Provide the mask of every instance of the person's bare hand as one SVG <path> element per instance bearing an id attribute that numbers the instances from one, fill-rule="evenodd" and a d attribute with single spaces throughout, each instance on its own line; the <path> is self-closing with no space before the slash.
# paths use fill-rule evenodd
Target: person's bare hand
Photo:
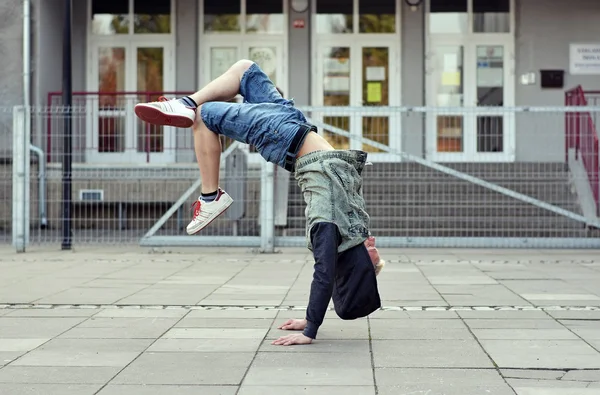
<path id="1" fill-rule="evenodd" d="M 308 337 L 301 333 L 297 333 L 299 334 L 294 334 L 283 336 L 276 340 L 271 343 L 274 345 L 281 345 L 285 346 L 296 345 L 300 345 L 311 344 L 313 339 Z"/>
<path id="2" fill-rule="evenodd" d="M 285 322 L 285 323 L 278 327 L 278 329 L 287 330 L 304 330 L 307 324 L 307 320 L 305 319 L 290 319 Z"/>

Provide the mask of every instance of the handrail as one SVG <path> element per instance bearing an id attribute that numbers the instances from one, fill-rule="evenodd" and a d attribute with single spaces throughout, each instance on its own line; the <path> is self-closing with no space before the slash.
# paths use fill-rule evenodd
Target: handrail
<path id="1" fill-rule="evenodd" d="M 600 170 L 599 165 L 600 158 L 599 141 L 599 136 L 591 114 L 588 110 L 587 112 L 583 112 L 565 113 L 565 154 L 567 163 L 568 161 L 569 150 L 574 149 L 575 157 L 575 161 L 580 158 L 586 173 L 595 203 L 596 209 L 596 213 L 600 215 L 600 183 L 599 174 Z M 600 91 L 584 91 L 580 84 L 578 86 L 565 92 L 565 106 L 581 106 L 586 107 L 589 105 L 585 94 L 600 94 Z"/>

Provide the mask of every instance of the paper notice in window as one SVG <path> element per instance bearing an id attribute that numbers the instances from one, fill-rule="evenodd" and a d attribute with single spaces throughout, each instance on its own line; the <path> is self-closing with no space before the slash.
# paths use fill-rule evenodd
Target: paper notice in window
<path id="1" fill-rule="evenodd" d="M 445 86 L 460 86 L 461 84 L 461 73 L 459 72 L 443 72 L 442 77 L 442 85 Z"/>
<path id="2" fill-rule="evenodd" d="M 366 80 L 369 81 L 384 81 L 385 79 L 385 67 L 367 67 L 366 70 Z"/>
<path id="3" fill-rule="evenodd" d="M 378 82 L 369 82 L 367 85 L 367 102 L 372 103 L 380 103 L 382 100 L 382 84 Z"/>

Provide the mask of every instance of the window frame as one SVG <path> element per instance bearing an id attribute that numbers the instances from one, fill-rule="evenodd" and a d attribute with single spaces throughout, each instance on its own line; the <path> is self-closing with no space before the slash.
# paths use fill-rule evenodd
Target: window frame
<path id="1" fill-rule="evenodd" d="M 360 0 L 352 0 L 353 5 L 352 18 L 353 23 L 352 28 L 352 32 L 346 33 L 319 33 L 317 29 L 317 15 L 328 15 L 326 14 L 317 14 L 317 4 L 319 0 L 311 0 L 311 32 L 313 36 L 326 37 L 350 37 L 354 36 L 362 38 L 377 37 L 381 37 L 385 38 L 391 36 L 401 37 L 401 28 L 402 8 L 403 0 L 395 0 L 395 15 L 394 32 L 370 33 L 364 33 L 360 32 Z"/>

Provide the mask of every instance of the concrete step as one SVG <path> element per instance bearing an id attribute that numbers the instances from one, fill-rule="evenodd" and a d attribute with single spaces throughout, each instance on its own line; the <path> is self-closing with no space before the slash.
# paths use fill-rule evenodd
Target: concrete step
<path id="1" fill-rule="evenodd" d="M 600 237 L 599 233 L 590 231 L 574 229 L 560 230 L 562 229 L 518 229 L 514 230 L 492 229 L 485 230 L 443 229 L 399 229 L 377 228 L 371 228 L 371 233 L 377 237 L 483 237 L 512 238 L 538 237 L 543 238 L 561 237 L 584 238 L 596 238 Z M 304 229 L 287 229 L 285 235 L 288 236 L 305 237 L 305 233 Z M 498 246 L 503 246 L 503 241 L 499 239 Z"/>

